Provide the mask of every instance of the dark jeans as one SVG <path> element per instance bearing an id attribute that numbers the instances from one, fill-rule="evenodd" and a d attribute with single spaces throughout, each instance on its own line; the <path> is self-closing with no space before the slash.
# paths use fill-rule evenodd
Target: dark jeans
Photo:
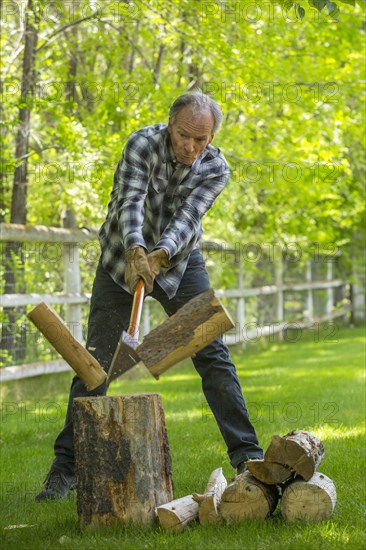
<path id="1" fill-rule="evenodd" d="M 197 371 L 202 379 L 202 389 L 226 443 L 231 464 L 234 468 L 245 459 L 263 458 L 263 451 L 259 446 L 255 431 L 249 419 L 239 380 L 228 350 L 221 337 L 199 352 L 192 360 Z M 99 263 L 93 287 L 89 317 L 86 347 L 96 358 L 106 371 L 109 367 L 117 344 L 123 330 L 127 331 L 132 303 L 132 296 L 116 284 Z M 173 314 L 190 299 L 210 288 L 208 276 L 200 250 L 193 250 L 183 278 L 176 295 L 170 300 L 156 282 L 151 296 L 159 301 L 169 316 Z M 55 442 L 55 455 L 54 468 L 69 474 L 74 474 L 74 459 L 72 413 L 72 402 L 75 397 L 105 395 L 107 386 L 104 384 L 95 390 L 88 392 L 80 379 L 75 375 L 71 387 L 65 425 Z"/>

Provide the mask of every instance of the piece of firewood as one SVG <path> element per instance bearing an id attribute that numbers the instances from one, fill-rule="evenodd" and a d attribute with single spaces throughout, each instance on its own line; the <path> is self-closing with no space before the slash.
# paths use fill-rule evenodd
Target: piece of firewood
<path id="1" fill-rule="evenodd" d="M 73 336 L 60 316 L 46 303 L 42 302 L 33 309 L 27 316 L 42 333 L 48 341 L 73 369 L 84 383 L 88 391 L 92 390 L 100 386 L 106 379 L 107 375 L 99 363 Z"/>
<path id="2" fill-rule="evenodd" d="M 311 478 L 324 457 L 324 447 L 321 441 L 308 431 L 295 430 L 282 437 L 274 435 L 264 457 L 264 462 L 271 462 L 280 464 L 290 469 L 296 476 L 298 475 L 307 481 Z"/>
<path id="3" fill-rule="evenodd" d="M 76 468 L 77 472 L 77 508 L 81 527 L 110 525 L 117 523 L 125 524 L 130 522 L 149 525 L 156 521 L 155 507 L 173 499 L 173 490 L 169 449 L 165 424 L 165 417 L 160 394 L 132 394 L 121 396 L 107 396 L 75 398 L 73 408 Z"/>
<path id="4" fill-rule="evenodd" d="M 263 460 L 251 460 L 246 463 L 249 471 L 254 477 L 263 483 L 276 485 L 284 482 L 290 479 L 294 475 L 291 469 L 281 464 L 275 462 L 271 462 Z"/>
<path id="5" fill-rule="evenodd" d="M 188 302 L 170 317 L 144 337 L 142 344 L 135 349 L 137 353 L 152 375 L 158 378 L 166 370 L 180 361 L 195 355 L 195 354 L 235 325 L 228 312 L 215 295 L 214 291 L 210 289 L 197 296 Z"/>
<path id="6" fill-rule="evenodd" d="M 211 473 L 203 495 L 200 495 L 195 493 L 191 496 L 199 503 L 199 520 L 201 524 L 217 523 L 221 521 L 221 517 L 219 511 L 219 506 L 222 495 L 227 486 L 227 481 L 222 472 L 222 468 L 217 468 Z"/>
<path id="7" fill-rule="evenodd" d="M 181 532 L 190 523 L 198 519 L 199 504 L 193 499 L 192 495 L 188 495 L 159 506 L 156 509 L 156 513 L 160 524 L 163 529 L 175 532 Z"/>
<path id="8" fill-rule="evenodd" d="M 232 482 L 226 488 L 222 496 L 220 506 L 220 515 L 228 522 L 238 522 L 249 519 L 264 519 L 270 516 L 274 511 L 277 505 L 279 495 L 277 487 L 273 485 L 266 485 L 257 480 L 247 471 L 242 474 L 236 476 Z"/>
<path id="9" fill-rule="evenodd" d="M 308 481 L 300 480 L 293 481 L 287 486 L 283 492 L 281 502 L 281 512 L 283 517 L 288 521 L 304 520 L 315 521 L 319 521 L 327 519 L 332 515 L 336 504 L 336 490 L 333 481 L 322 473 L 316 472 Z"/>

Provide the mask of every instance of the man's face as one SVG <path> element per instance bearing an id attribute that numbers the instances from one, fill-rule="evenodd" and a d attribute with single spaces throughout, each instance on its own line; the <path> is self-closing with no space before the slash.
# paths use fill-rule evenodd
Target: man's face
<path id="1" fill-rule="evenodd" d="M 208 144 L 210 144 L 214 136 L 212 132 L 214 124 L 213 116 L 209 110 L 197 115 L 193 114 L 191 107 L 187 106 L 182 108 L 173 120 L 169 119 L 168 130 L 170 135 L 175 156 L 178 162 L 189 165 L 197 158 Z"/>

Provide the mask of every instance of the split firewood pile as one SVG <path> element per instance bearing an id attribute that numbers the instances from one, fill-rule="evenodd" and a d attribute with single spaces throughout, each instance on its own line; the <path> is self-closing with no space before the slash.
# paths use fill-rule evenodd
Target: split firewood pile
<path id="1" fill-rule="evenodd" d="M 336 489 L 332 480 L 317 470 L 324 456 L 324 447 L 321 441 L 309 432 L 296 430 L 282 436 L 274 435 L 263 460 L 252 460 L 247 463 L 247 470 L 228 483 L 222 472 L 222 468 L 218 468 L 212 472 L 203 494 L 191 494 L 155 508 L 161 528 L 177 532 L 181 531 L 190 523 L 197 520 L 203 524 L 225 522 L 238 522 L 250 519 L 263 519 L 269 517 L 275 510 L 280 500 L 280 510 L 284 519 L 291 522 L 296 520 L 319 521 L 329 518 L 333 513 L 336 502 Z"/>

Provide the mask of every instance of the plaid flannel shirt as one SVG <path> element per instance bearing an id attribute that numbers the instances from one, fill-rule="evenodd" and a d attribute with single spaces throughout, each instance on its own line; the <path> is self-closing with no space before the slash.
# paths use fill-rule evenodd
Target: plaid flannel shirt
<path id="1" fill-rule="evenodd" d="M 208 145 L 191 166 L 175 163 L 175 158 L 166 124 L 156 124 L 142 129 L 132 134 L 128 140 L 116 169 L 106 219 L 99 232 L 103 266 L 118 285 L 128 290 L 124 280 L 125 264 L 125 251 L 134 246 L 144 247 L 148 252 L 157 248 L 164 248 L 168 252 L 170 266 L 164 273 L 157 276 L 156 280 L 170 298 L 174 296 L 184 273 L 191 251 L 197 246 L 203 231 L 201 221 L 205 213 L 209 210 L 229 179 L 229 167 L 222 153 L 215 147 Z"/>

